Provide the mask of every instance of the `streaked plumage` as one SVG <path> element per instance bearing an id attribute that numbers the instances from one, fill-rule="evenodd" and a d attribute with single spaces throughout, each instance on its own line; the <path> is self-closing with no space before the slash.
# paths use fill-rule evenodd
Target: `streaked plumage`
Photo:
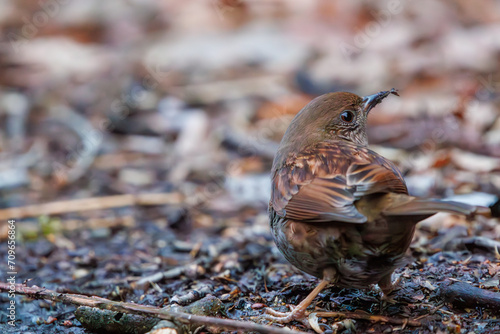
<path id="1" fill-rule="evenodd" d="M 392 163 L 374 152 L 362 147 L 344 141 L 320 142 L 288 159 L 282 168 L 275 171 L 274 175 L 270 210 L 272 229 L 277 246 L 289 261 L 300 269 L 317 277 L 322 278 L 324 268 L 331 266 L 337 271 L 337 284 L 362 288 L 379 282 L 382 277 L 399 265 L 403 254 L 395 254 L 394 248 L 408 248 L 413 233 L 412 225 L 402 227 L 398 238 L 393 238 L 391 232 L 400 226 L 397 222 L 388 223 L 381 220 L 376 223 L 366 223 L 368 218 L 356 207 L 355 202 L 364 196 L 390 191 L 396 193 L 407 194 L 407 188 L 401 175 Z M 373 241 L 373 232 L 385 233 L 386 237 L 379 236 Z"/>
<path id="2" fill-rule="evenodd" d="M 391 275 L 395 269 L 405 264 L 407 252 L 415 230 L 416 223 L 440 211 L 445 211 L 468 215 L 473 214 L 477 208 L 469 205 L 432 199 L 421 199 L 409 196 L 402 174 L 392 162 L 367 148 L 366 119 L 370 110 L 384 98 L 395 91 L 391 90 L 363 98 L 350 93 L 332 93 L 321 96 L 312 101 L 297 114 L 284 136 L 274 161 L 272 171 L 272 190 L 269 208 L 271 229 L 276 244 L 287 260 L 298 268 L 323 280 L 320 286 L 303 302 L 291 312 L 283 314 L 270 310 L 271 319 L 283 322 L 303 318 L 305 309 L 325 284 L 332 283 L 345 287 L 364 288 L 377 283 L 385 294 L 393 290 Z"/>

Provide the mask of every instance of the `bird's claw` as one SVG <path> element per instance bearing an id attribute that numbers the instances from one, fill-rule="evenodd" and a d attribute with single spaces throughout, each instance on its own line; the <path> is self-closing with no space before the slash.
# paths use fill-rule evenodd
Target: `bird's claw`
<path id="1" fill-rule="evenodd" d="M 270 308 L 266 308 L 265 311 L 266 314 L 262 315 L 262 318 L 275 322 L 283 324 L 288 323 L 294 320 L 300 322 L 309 329 L 310 325 L 305 313 L 305 310 L 299 309 L 295 306 L 287 305 L 290 309 L 290 312 L 280 312 Z"/>
<path id="2" fill-rule="evenodd" d="M 392 304 L 392 305 L 397 303 L 397 301 L 393 298 L 385 294 L 384 293 L 381 297 L 381 301 L 383 306 L 387 304 Z"/>

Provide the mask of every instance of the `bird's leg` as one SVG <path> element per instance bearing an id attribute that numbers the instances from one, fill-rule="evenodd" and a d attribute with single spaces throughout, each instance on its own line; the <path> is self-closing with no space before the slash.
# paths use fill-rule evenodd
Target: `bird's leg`
<path id="1" fill-rule="evenodd" d="M 393 282 L 392 277 L 392 273 L 381 278 L 381 279 L 378 284 L 384 295 L 387 296 L 395 290 L 397 290 L 399 286 L 400 280 L 400 276 L 398 276 Z"/>
<path id="2" fill-rule="evenodd" d="M 265 319 L 280 323 L 287 323 L 293 320 L 299 321 L 309 327 L 309 324 L 305 316 L 305 312 L 307 308 L 318 294 L 332 281 L 334 277 L 335 271 L 331 270 L 325 270 L 322 281 L 317 285 L 301 303 L 295 307 L 289 306 L 292 311 L 286 312 L 279 312 L 269 308 L 265 310 L 267 314 L 263 315 Z"/>
<path id="3" fill-rule="evenodd" d="M 393 282 L 392 277 L 392 273 L 381 278 L 381 279 L 378 284 L 379 287 L 382 291 L 382 301 L 387 303 L 394 304 L 395 300 L 391 297 L 389 296 L 393 291 L 399 289 L 400 277 L 399 275 Z"/>

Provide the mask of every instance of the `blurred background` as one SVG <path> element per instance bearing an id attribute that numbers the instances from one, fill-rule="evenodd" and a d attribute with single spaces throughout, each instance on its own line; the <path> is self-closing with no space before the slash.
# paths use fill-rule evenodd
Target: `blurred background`
<path id="1" fill-rule="evenodd" d="M 499 107 L 500 95 L 500 5 L 496 0 L 470 4 L 466 1 L 403 3 L 395 0 L 376 3 L 309 0 L 287 1 L 208 0 L 204 1 L 78 1 L 39 1 L 2 1 L 0 10 L 1 48 L 0 58 L 0 139 L 1 159 L 0 174 L 1 206 L 10 207 L 65 199 L 140 192 L 178 192 L 193 205 L 202 204 L 222 210 L 236 210 L 242 206 L 264 208 L 269 197 L 268 173 L 275 149 L 291 118 L 313 97 L 330 91 L 350 91 L 363 96 L 394 87 L 399 90 L 402 98 L 388 98 L 370 117 L 370 144 L 401 165 L 415 195 L 442 195 L 475 191 L 493 192 L 499 187 L 500 135 Z"/>
<path id="2" fill-rule="evenodd" d="M 446 197 L 467 194 L 489 199 L 500 190 L 500 2 L 496 1 L 338 1 L 323 0 L 271 1 L 217 0 L 181 1 L 130 0 L 126 1 L 10 0 L 0 1 L 0 203 L 3 219 L 22 217 L 18 238 L 39 242 L 31 255 L 48 259 L 59 249 L 94 249 L 93 240 L 101 240 L 102 248 L 124 252 L 120 245 L 127 241 L 139 250 L 140 263 L 145 261 L 143 253 L 163 256 L 163 260 L 147 268 L 154 270 L 189 259 L 184 250 L 204 249 L 208 230 L 214 235 L 235 236 L 248 229 L 261 236 L 264 244 L 270 245 L 266 208 L 269 194 L 269 172 L 276 147 L 293 116 L 314 97 L 331 91 L 349 91 L 364 96 L 395 87 L 402 97 L 390 96 L 370 114 L 369 140 L 372 148 L 397 163 L 404 173 L 412 195 Z M 101 196 L 158 194 L 153 198 L 124 202 L 98 210 L 86 210 L 82 207 L 68 210 L 66 200 L 94 199 L 98 209 Z M 59 273 L 61 283 L 87 276 L 92 270 L 72 262 L 75 255 L 62 256 L 70 263 Z M 25 277 L 43 277 L 44 264 L 24 267 Z M 499 238 L 500 228 L 491 224 L 480 229 L 484 236 Z M 441 227 L 456 224 L 456 220 L 445 219 L 427 229 L 436 235 Z M 176 233 L 186 243 L 170 245 L 169 233 Z M 52 208 L 27 206 L 55 202 Z M 1 227 L 0 239 L 5 240 L 7 228 Z M 172 249 L 181 251 L 182 257 L 173 256 Z M 145 237 L 144 230 L 159 239 Z M 26 208 L 19 211 L 7 211 L 14 207 Z"/>

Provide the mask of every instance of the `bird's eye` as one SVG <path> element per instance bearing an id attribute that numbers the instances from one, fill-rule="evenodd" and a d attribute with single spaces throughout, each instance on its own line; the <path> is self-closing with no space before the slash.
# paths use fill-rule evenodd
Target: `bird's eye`
<path id="1" fill-rule="evenodd" d="M 353 112 L 349 111 L 343 111 L 340 116 L 341 120 L 347 123 L 351 123 L 354 119 L 354 115 Z"/>

